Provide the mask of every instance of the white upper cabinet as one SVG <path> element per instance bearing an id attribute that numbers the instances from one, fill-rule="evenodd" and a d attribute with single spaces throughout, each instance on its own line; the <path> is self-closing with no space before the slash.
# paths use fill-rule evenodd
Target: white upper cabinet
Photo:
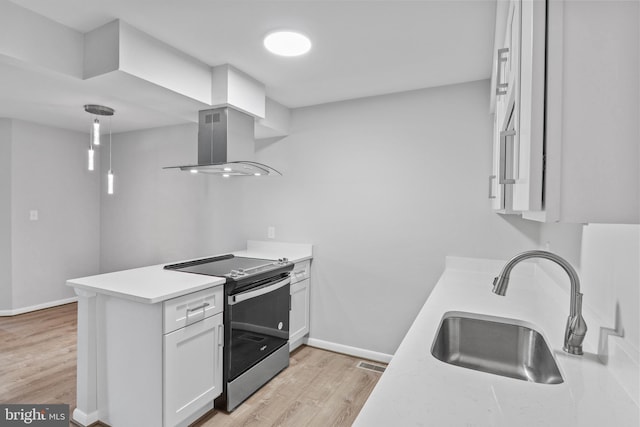
<path id="1" fill-rule="evenodd" d="M 494 159 L 489 192 L 493 209 L 501 213 L 520 213 L 524 218 L 546 222 L 597 223 L 639 223 L 640 176 L 638 171 L 640 136 L 640 92 L 638 2 L 613 1 L 601 2 L 578 2 L 558 0 L 513 0 L 509 2 L 498 1 L 491 106 L 494 113 Z"/>
<path id="2" fill-rule="evenodd" d="M 535 63 L 544 64 L 544 22 L 545 4 L 541 2 L 524 2 L 520 0 L 498 3 L 498 20 L 504 24 L 497 26 L 496 44 L 494 54 L 495 64 L 493 101 L 494 111 L 493 169 L 490 178 L 490 196 L 494 210 L 501 213 L 515 213 L 520 211 L 541 209 L 542 191 L 542 136 L 532 131 L 538 125 L 543 128 L 542 116 L 543 112 L 542 104 L 532 104 L 536 89 L 543 95 L 544 85 L 544 68 L 541 73 L 532 74 L 530 64 Z M 534 24 L 542 28 L 538 31 L 531 31 Z"/>

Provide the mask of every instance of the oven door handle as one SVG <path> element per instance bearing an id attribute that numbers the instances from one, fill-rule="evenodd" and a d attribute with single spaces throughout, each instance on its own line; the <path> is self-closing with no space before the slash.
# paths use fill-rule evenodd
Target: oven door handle
<path id="1" fill-rule="evenodd" d="M 277 282 L 273 284 L 264 286 L 262 287 L 234 295 L 228 296 L 228 305 L 231 306 L 250 299 L 266 294 L 281 288 L 289 284 L 291 280 L 290 277 L 286 277 L 286 278 Z"/>

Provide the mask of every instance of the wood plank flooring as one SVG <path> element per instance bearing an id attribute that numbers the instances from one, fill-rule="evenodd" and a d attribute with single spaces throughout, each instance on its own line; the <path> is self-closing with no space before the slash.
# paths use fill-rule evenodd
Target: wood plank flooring
<path id="1" fill-rule="evenodd" d="M 288 426 L 292 427 L 315 426 L 350 426 L 380 377 L 380 373 L 355 367 L 360 359 L 315 348 L 303 346 L 291 354 L 290 366 L 251 397 L 232 413 L 213 411 L 193 425 L 199 427 L 251 426 L 255 427 Z M 76 349 L 77 307 L 75 303 L 10 317 L 0 317 L 0 403 L 65 403 L 70 405 L 71 413 L 75 407 L 76 395 Z"/>
<path id="2" fill-rule="evenodd" d="M 196 423 L 196 427 L 259 426 L 288 426 L 292 427 L 311 426 L 350 426 L 353 422 L 381 375 L 377 372 L 361 369 L 356 366 L 360 359 L 315 348 L 304 346 L 292 353 L 289 367 L 252 396 L 232 413 L 215 412 Z"/>
<path id="3" fill-rule="evenodd" d="M 0 403 L 25 403 L 44 404 L 67 403 L 75 407 L 76 387 L 76 353 L 77 307 L 75 303 L 9 317 L 0 317 Z"/>

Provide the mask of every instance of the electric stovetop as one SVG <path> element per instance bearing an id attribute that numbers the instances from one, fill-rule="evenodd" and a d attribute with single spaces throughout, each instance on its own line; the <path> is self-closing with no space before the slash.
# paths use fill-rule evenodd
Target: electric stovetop
<path id="1" fill-rule="evenodd" d="M 201 259 L 163 266 L 165 269 L 183 272 L 221 277 L 227 278 L 227 283 L 232 283 L 245 284 L 250 283 L 287 272 L 293 269 L 293 263 L 284 258 L 277 260 L 273 260 L 256 258 L 238 257 L 231 254 Z"/>

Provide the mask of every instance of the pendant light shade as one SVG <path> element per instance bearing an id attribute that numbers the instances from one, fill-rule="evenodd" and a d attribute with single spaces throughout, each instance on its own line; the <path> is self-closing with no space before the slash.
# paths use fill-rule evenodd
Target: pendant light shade
<path id="1" fill-rule="evenodd" d="M 110 169 L 107 174 L 107 194 L 112 195 L 114 191 L 114 176 L 112 171 Z"/>
<path id="2" fill-rule="evenodd" d="M 114 114 L 115 110 L 109 107 L 93 104 L 84 105 L 84 110 L 94 116 L 91 126 L 90 133 L 90 140 L 88 154 L 88 171 L 94 171 L 95 152 L 94 148 L 100 145 L 100 121 L 98 116 L 105 116 L 109 117 L 109 169 L 107 175 L 107 194 L 113 194 L 114 190 L 114 177 L 112 169 L 111 146 L 111 118 Z"/>
<path id="3" fill-rule="evenodd" d="M 100 145 L 100 123 L 98 118 L 95 118 L 93 123 L 92 130 L 92 141 L 93 145 Z"/>
<path id="4" fill-rule="evenodd" d="M 94 156 L 95 152 L 92 146 L 91 148 L 91 145 L 88 151 L 88 169 L 89 171 L 93 171 L 94 169 Z"/>

